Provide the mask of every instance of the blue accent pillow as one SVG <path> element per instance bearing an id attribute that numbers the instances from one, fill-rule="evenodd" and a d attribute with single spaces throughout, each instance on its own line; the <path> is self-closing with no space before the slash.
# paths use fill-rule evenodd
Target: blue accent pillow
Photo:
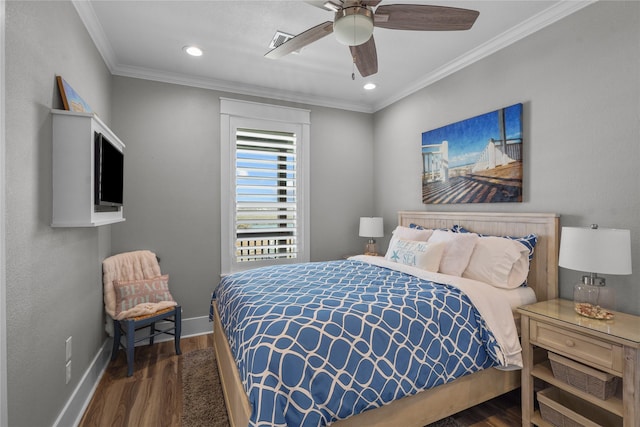
<path id="1" fill-rule="evenodd" d="M 411 228 L 419 230 L 425 230 L 428 229 L 420 225 L 414 223 L 410 223 L 409 226 L 409 228 Z M 440 228 L 437 230 L 448 231 L 453 231 L 452 229 L 450 230 L 446 228 Z"/>

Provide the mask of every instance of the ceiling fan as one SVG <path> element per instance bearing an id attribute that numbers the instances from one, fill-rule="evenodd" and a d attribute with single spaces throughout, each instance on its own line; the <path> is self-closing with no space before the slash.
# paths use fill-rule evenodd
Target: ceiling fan
<path id="1" fill-rule="evenodd" d="M 330 0 L 328 1 L 307 1 L 307 3 L 335 12 L 334 22 L 328 21 L 313 27 L 297 35 L 266 53 L 267 58 L 276 59 L 298 50 L 328 35 L 333 32 L 340 43 L 349 46 L 354 63 L 360 74 L 364 77 L 377 73 L 378 69 L 377 53 L 373 35 L 373 27 L 402 30 L 427 31 L 450 31 L 470 29 L 479 15 L 478 11 L 451 7 L 413 4 L 392 4 L 377 7 L 381 0 Z"/>

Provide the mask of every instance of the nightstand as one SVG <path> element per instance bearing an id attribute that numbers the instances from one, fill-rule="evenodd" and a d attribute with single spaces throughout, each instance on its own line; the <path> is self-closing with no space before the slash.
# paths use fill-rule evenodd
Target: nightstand
<path id="1" fill-rule="evenodd" d="M 598 423 L 587 425 L 608 425 L 628 427 L 640 427 L 640 317 L 618 312 L 612 320 L 595 320 L 575 314 L 573 301 L 555 299 L 517 308 L 521 318 L 521 338 L 523 351 L 522 388 L 522 427 L 539 426 L 550 426 L 533 407 L 536 396 L 534 392 L 534 379 L 542 380 L 552 393 L 548 396 L 565 396 L 579 409 L 575 411 L 587 419 L 597 419 Z M 604 400 L 555 378 L 546 357 L 549 351 L 584 366 L 621 378 L 621 384 L 616 395 Z"/>

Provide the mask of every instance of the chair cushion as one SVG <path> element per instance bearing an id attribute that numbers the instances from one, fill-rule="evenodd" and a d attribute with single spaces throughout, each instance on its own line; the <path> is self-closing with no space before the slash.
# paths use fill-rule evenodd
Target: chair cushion
<path id="1" fill-rule="evenodd" d="M 117 320 L 148 314 L 154 313 L 165 308 L 177 305 L 169 290 L 169 275 L 163 275 L 148 279 L 128 280 L 123 281 L 117 280 L 113 281 L 116 299 L 115 312 L 114 318 Z"/>

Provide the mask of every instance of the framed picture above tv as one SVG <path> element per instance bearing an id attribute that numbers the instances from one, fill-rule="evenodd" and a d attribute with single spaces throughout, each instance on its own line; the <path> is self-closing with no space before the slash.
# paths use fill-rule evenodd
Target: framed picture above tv
<path id="1" fill-rule="evenodd" d="M 422 157 L 422 199 L 424 204 L 490 203 L 507 202 L 522 202 L 523 164 L 523 145 L 522 118 L 523 104 L 520 103 L 422 133 L 421 153 Z"/>

